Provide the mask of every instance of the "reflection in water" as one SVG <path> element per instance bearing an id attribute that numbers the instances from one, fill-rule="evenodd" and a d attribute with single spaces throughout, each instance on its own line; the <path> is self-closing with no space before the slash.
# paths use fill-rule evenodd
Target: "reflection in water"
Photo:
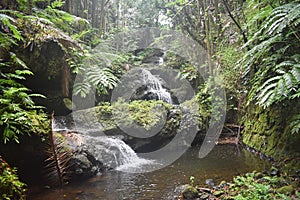
<path id="1" fill-rule="evenodd" d="M 213 179 L 217 184 L 222 180 L 230 181 L 234 176 L 255 170 L 262 170 L 268 168 L 269 164 L 244 149 L 238 151 L 235 145 L 221 145 L 215 147 L 211 153 L 206 157 L 202 159 L 197 158 L 199 149 L 193 148 L 189 150 L 178 160 L 171 165 L 160 170 L 142 174 L 128 173 L 117 171 L 110 171 L 100 176 L 98 176 L 86 181 L 70 185 L 62 189 L 57 189 L 39 190 L 40 193 L 35 192 L 30 195 L 28 199 L 37 200 L 72 200 L 76 199 L 85 200 L 133 200 L 168 199 L 172 194 L 176 186 L 188 183 L 191 175 L 195 176 L 195 183 L 204 185 L 206 179 Z"/>

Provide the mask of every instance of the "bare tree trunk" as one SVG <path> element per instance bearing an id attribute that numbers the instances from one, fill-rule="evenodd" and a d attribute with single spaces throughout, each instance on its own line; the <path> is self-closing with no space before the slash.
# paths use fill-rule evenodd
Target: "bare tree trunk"
<path id="1" fill-rule="evenodd" d="M 71 78 L 71 75 L 70 68 L 67 63 L 65 63 L 63 64 L 62 75 L 61 81 L 62 93 L 63 97 L 69 97 L 69 82 Z"/>
<path id="2" fill-rule="evenodd" d="M 206 43 L 207 57 L 207 62 L 209 75 L 212 75 L 213 73 L 211 59 L 211 47 L 210 30 L 210 24 L 209 20 L 208 11 L 207 0 L 203 0 L 204 6 L 204 16 L 205 32 Z"/>
<path id="3" fill-rule="evenodd" d="M 98 5 L 97 0 L 92 0 L 91 11 L 91 21 L 92 27 L 96 28 L 95 27 L 97 26 L 97 22 L 96 18 L 97 14 L 96 16 L 96 11 L 98 7 Z"/>

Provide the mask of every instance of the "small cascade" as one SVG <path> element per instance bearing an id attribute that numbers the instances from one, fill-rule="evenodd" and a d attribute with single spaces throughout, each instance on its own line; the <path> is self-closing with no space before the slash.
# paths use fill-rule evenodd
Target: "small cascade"
<path id="1" fill-rule="evenodd" d="M 75 151 L 80 151 L 84 152 L 88 151 L 95 159 L 95 160 L 100 161 L 110 168 L 122 171 L 126 171 L 135 170 L 146 165 L 151 165 L 152 161 L 138 157 L 138 156 L 131 147 L 127 145 L 124 141 L 116 137 L 109 137 L 99 133 L 97 134 L 92 130 L 93 134 L 89 134 L 89 130 L 82 132 L 77 130 L 81 130 L 80 126 L 75 128 L 77 129 L 73 129 L 73 123 L 68 121 L 70 121 L 69 116 L 55 116 L 53 120 L 52 126 L 52 130 L 57 132 L 66 133 L 70 133 L 79 140 L 81 144 L 77 146 L 72 143 L 68 142 L 69 147 Z"/>
<path id="2" fill-rule="evenodd" d="M 55 116 L 53 119 L 52 126 L 52 130 L 55 131 L 59 132 L 61 131 L 68 130 L 68 126 L 67 121 L 68 121 L 66 117 L 64 116 Z"/>
<path id="3" fill-rule="evenodd" d="M 153 75 L 152 76 L 151 72 L 145 69 L 142 69 L 142 74 L 144 85 L 148 87 L 146 88 L 150 91 L 149 92 L 154 94 L 157 96 L 158 100 L 161 100 L 171 104 L 173 103 L 172 101 L 171 94 L 164 88 L 163 88 L 161 83 L 159 79 Z"/>
<path id="4" fill-rule="evenodd" d="M 117 170 L 122 170 L 120 171 L 126 170 L 135 169 L 152 163 L 152 161 L 138 157 L 138 156 L 131 147 L 126 144 L 125 142 L 118 138 L 106 137 L 107 136 L 93 137 L 85 136 L 85 144 L 88 144 L 88 146 L 91 146 L 91 152 L 97 160 L 100 160 L 108 166 Z"/>
<path id="5" fill-rule="evenodd" d="M 164 60 L 163 57 L 159 57 L 158 65 L 163 65 L 164 64 Z"/>

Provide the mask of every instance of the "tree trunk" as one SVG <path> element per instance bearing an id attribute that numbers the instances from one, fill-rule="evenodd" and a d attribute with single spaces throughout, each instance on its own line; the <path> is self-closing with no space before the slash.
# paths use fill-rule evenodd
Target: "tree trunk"
<path id="1" fill-rule="evenodd" d="M 213 72 L 211 60 L 211 44 L 210 33 L 210 29 L 209 25 L 210 25 L 208 13 L 208 8 L 206 0 L 203 1 L 204 5 L 204 16 L 205 32 L 206 43 L 207 59 L 208 70 L 210 77 L 213 73 Z"/>

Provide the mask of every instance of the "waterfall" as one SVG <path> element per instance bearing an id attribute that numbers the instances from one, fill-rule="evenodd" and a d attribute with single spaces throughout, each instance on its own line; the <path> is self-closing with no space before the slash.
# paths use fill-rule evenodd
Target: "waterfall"
<path id="1" fill-rule="evenodd" d="M 163 88 L 161 83 L 160 80 L 149 71 L 145 69 L 142 69 L 143 84 L 146 86 L 150 93 L 157 95 L 158 100 L 161 100 L 171 104 L 173 103 L 172 101 L 171 94 L 164 88 Z"/>
<path id="2" fill-rule="evenodd" d="M 72 149 L 77 152 L 79 148 L 83 152 L 87 151 L 97 160 L 102 162 L 108 167 L 116 170 L 125 171 L 135 171 L 133 170 L 149 165 L 149 166 L 154 162 L 151 160 L 149 160 L 138 157 L 138 156 L 131 147 L 127 145 L 124 141 L 116 137 L 109 137 L 99 133 L 98 135 L 94 133 L 90 135 L 88 130 L 83 133 L 81 132 L 77 132 L 77 128 L 72 130 L 73 124 L 69 118 L 69 116 L 55 116 L 53 121 L 52 126 L 53 131 L 64 133 L 70 133 L 82 142 L 79 146 L 71 142 L 66 144 Z M 81 130 L 80 126 L 78 130 Z M 85 156 L 85 154 L 82 155 Z"/>
<path id="3" fill-rule="evenodd" d="M 58 132 L 66 130 L 68 130 L 68 124 L 67 120 L 68 121 L 66 117 L 64 116 L 55 116 L 52 123 L 52 130 Z"/>
<path id="4" fill-rule="evenodd" d="M 163 65 L 164 64 L 164 60 L 163 57 L 159 57 L 158 65 Z"/>

